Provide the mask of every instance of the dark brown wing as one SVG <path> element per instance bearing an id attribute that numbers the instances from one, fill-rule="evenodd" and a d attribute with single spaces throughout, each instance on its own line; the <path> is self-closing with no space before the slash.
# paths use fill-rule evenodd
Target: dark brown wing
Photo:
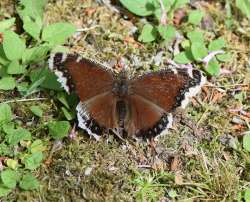
<path id="1" fill-rule="evenodd" d="M 64 89 L 68 92 L 76 91 L 79 97 L 82 102 L 102 93 L 110 91 L 112 90 L 113 77 L 112 73 L 108 69 L 101 65 L 97 63 L 87 59 L 83 58 L 76 54 L 69 54 L 57 53 L 52 55 L 49 62 L 49 66 L 55 73 L 58 77 L 58 80 L 61 84 Z"/>
<path id="2" fill-rule="evenodd" d="M 129 86 L 129 101 L 131 117 L 126 127 L 130 134 L 134 134 L 137 136 L 141 136 L 145 138 L 152 137 L 156 137 L 156 136 L 164 133 L 164 131 L 172 125 L 172 115 L 171 113 L 175 108 L 180 106 L 184 108 L 188 104 L 189 98 L 198 93 L 201 87 L 206 81 L 202 74 L 199 70 L 193 70 L 189 71 L 186 69 L 177 69 L 173 70 L 166 70 L 158 72 L 146 74 L 146 75 L 131 80 Z"/>
<path id="3" fill-rule="evenodd" d="M 129 109 L 129 118 L 127 122 L 127 124 L 125 124 L 125 128 L 128 133 L 129 137 L 134 135 L 137 137 L 149 138 L 154 137 L 162 133 L 163 131 L 172 126 L 172 118 L 171 113 L 167 115 L 163 109 L 146 99 L 141 96 L 137 95 L 131 95 L 128 97 Z"/>
<path id="4" fill-rule="evenodd" d="M 107 69 L 101 65 L 87 59 L 83 58 L 76 54 L 72 55 L 73 54 L 68 55 L 61 53 L 57 53 L 52 55 L 49 62 L 49 66 L 55 73 L 58 77 L 58 80 L 66 91 L 70 93 L 74 90 L 80 99 L 80 102 L 77 107 L 77 114 L 79 126 L 88 132 L 88 134 L 93 136 L 98 139 L 105 129 L 114 127 L 115 125 L 113 118 L 113 112 L 115 109 L 115 99 L 112 94 L 113 74 Z"/>
<path id="5" fill-rule="evenodd" d="M 191 70 L 183 69 L 176 69 L 174 70 L 165 70 L 157 72 L 150 73 L 135 79 L 130 82 L 130 93 L 134 94 L 139 95 L 157 105 L 163 109 L 167 112 L 169 112 L 176 108 L 180 106 L 184 108 L 187 105 L 189 98 L 193 96 L 198 93 L 201 87 L 205 82 L 205 78 L 200 71 L 195 69 Z"/>

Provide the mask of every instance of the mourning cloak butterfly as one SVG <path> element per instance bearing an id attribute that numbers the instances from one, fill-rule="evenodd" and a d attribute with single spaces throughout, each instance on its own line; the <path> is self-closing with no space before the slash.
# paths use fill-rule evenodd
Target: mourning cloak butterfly
<path id="1" fill-rule="evenodd" d="M 117 75 L 108 68 L 91 60 L 83 58 L 75 54 L 69 54 L 57 53 L 52 55 L 49 61 L 49 68 L 53 70 L 58 77 L 58 80 L 68 93 L 76 92 L 80 99 L 80 101 L 76 108 L 79 125 L 79 127 L 85 130 L 90 135 L 99 140 L 101 134 L 109 129 L 115 130 L 120 134 L 135 137 L 152 138 L 165 133 L 168 128 L 172 126 L 172 116 L 171 112 L 178 107 L 184 108 L 188 103 L 189 99 L 200 91 L 201 86 L 205 83 L 206 79 L 198 69 L 169 69 L 148 73 L 141 76 L 128 79 L 123 71 Z"/>

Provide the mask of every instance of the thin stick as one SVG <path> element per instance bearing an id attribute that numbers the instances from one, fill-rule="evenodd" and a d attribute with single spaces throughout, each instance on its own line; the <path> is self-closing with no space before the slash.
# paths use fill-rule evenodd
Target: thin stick
<path id="1" fill-rule="evenodd" d="M 29 99 L 21 99 L 17 100 L 13 99 L 15 100 L 10 100 L 2 102 L 0 103 L 3 104 L 13 103 L 20 102 L 26 102 L 37 101 L 46 100 L 49 98 L 31 98 Z"/>
<path id="2" fill-rule="evenodd" d="M 92 29 L 94 29 L 98 27 L 102 27 L 100 25 L 96 25 L 88 28 L 83 28 L 77 29 L 77 32 L 84 32 L 88 31 Z"/>

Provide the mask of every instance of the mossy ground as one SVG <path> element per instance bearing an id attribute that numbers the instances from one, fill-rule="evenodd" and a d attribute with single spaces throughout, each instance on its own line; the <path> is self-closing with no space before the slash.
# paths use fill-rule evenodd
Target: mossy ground
<path id="1" fill-rule="evenodd" d="M 249 21 L 236 22 L 230 31 L 224 24 L 224 12 L 221 8 L 223 1 L 215 3 L 210 3 L 207 10 L 214 19 L 214 31 L 208 33 L 207 37 L 224 36 L 232 56 L 231 60 L 221 68 L 229 72 L 210 79 L 203 91 L 182 114 L 178 114 L 172 130 L 158 142 L 156 147 L 157 155 L 155 156 L 147 143 L 133 143 L 128 140 L 122 141 L 111 136 L 95 141 L 79 130 L 75 140 L 66 139 L 54 142 L 48 138 L 47 131 L 43 129 L 42 124 L 47 121 L 58 118 L 58 103 L 54 103 L 50 92 L 44 92 L 49 99 L 41 102 L 47 114 L 43 121 L 31 124 L 30 128 L 36 128 L 33 135 L 44 138 L 48 145 L 47 158 L 36 174 L 40 178 L 41 185 L 39 191 L 25 192 L 18 189 L 6 197 L 4 201 L 132 201 L 136 200 L 153 201 L 166 200 L 191 201 L 235 201 L 249 185 L 249 154 L 241 149 L 240 142 L 235 150 L 229 143 L 237 139 L 241 142 L 243 133 L 250 129 L 243 125 L 232 123 L 233 116 L 241 117 L 238 113 L 231 110 L 242 107 L 245 111 L 249 110 L 249 90 L 250 74 L 249 62 L 250 54 L 250 25 Z M 76 51 L 85 56 L 114 65 L 122 58 L 128 65 L 132 72 L 148 70 L 153 67 L 152 60 L 157 53 L 162 50 L 166 53 L 161 60 L 170 57 L 166 44 L 156 43 L 147 45 L 136 42 L 131 33 L 135 26 L 142 26 L 138 19 L 134 22 L 123 19 L 121 15 L 108 7 L 89 0 L 67 0 L 63 1 L 49 1 L 45 14 L 45 23 L 64 21 L 70 22 L 83 29 L 71 38 L 68 45 L 72 51 Z M 21 122 L 28 122 L 31 118 L 27 109 L 35 102 L 13 102 L 12 106 Z M 12 1 L 5 0 L 0 2 L 1 17 L 13 14 Z M 1 100 L 9 100 L 14 95 L 5 92 L 1 94 Z M 184 123 L 182 115 L 191 124 Z M 180 31 L 190 28 L 187 27 L 179 27 Z M 243 94 L 243 99 L 237 98 L 239 94 Z M 193 125 L 198 126 L 198 130 L 194 131 Z"/>

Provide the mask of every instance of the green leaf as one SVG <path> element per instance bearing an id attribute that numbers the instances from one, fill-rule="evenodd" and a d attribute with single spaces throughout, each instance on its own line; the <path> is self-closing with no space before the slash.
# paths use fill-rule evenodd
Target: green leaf
<path id="1" fill-rule="evenodd" d="M 155 10 L 152 0 L 120 0 L 121 4 L 131 12 L 139 16 L 147 16 L 152 15 L 154 10 Z"/>
<path id="2" fill-rule="evenodd" d="M 231 60 L 232 56 L 230 53 L 224 53 L 226 54 L 222 54 L 216 55 L 216 57 L 217 59 L 222 62 L 226 62 Z"/>
<path id="3" fill-rule="evenodd" d="M 204 43 L 204 40 L 202 32 L 198 31 L 191 31 L 193 32 L 189 32 L 187 35 L 188 38 L 190 39 L 191 43 L 200 42 L 200 43 Z"/>
<path id="4" fill-rule="evenodd" d="M 0 42 L 0 64 L 4 65 L 4 66 L 8 64 L 9 62 L 9 61 L 6 56 L 3 49 L 3 46 Z"/>
<path id="5" fill-rule="evenodd" d="M 186 39 L 181 42 L 181 46 L 183 49 L 187 49 L 191 47 L 191 44 L 189 40 Z"/>
<path id="6" fill-rule="evenodd" d="M 167 40 L 171 40 L 175 38 L 176 34 L 176 31 L 174 27 L 170 25 L 159 25 L 158 28 L 158 30 L 163 39 Z"/>
<path id="7" fill-rule="evenodd" d="M 25 93 L 28 89 L 28 85 L 29 86 L 28 82 L 22 82 L 17 84 L 17 88 L 21 95 L 25 95 Z"/>
<path id="8" fill-rule="evenodd" d="M 236 6 L 249 20 L 250 18 L 250 1 L 248 0 L 236 0 Z"/>
<path id="9" fill-rule="evenodd" d="M 22 65 L 20 65 L 18 60 L 15 60 L 11 61 L 7 68 L 8 68 L 7 71 L 8 74 L 23 74 L 26 70 L 26 68 Z"/>
<path id="10" fill-rule="evenodd" d="M 49 133 L 52 138 L 57 139 L 62 139 L 64 137 L 68 136 L 69 130 L 70 129 L 70 125 L 68 121 L 59 121 L 55 122 L 52 122 L 48 124 L 49 129 Z"/>
<path id="11" fill-rule="evenodd" d="M 243 102 L 246 98 L 247 97 L 245 92 L 243 90 L 242 92 L 235 94 L 234 97 L 235 99 L 241 102 Z"/>
<path id="12" fill-rule="evenodd" d="M 43 116 L 43 112 L 41 108 L 38 106 L 31 106 L 30 109 L 34 115 L 39 116 L 37 117 L 42 117 Z"/>
<path id="13" fill-rule="evenodd" d="M 190 50 L 185 50 L 187 51 L 180 52 L 179 54 L 175 55 L 174 60 L 176 63 L 181 64 L 186 64 L 191 63 L 194 59 Z"/>
<path id="14" fill-rule="evenodd" d="M 29 16 L 25 16 L 23 19 L 23 23 L 24 23 L 23 27 L 26 32 L 31 35 L 34 39 L 38 40 L 40 39 L 40 35 L 42 27 L 42 23 L 40 19 L 41 18 L 38 18 L 34 20 L 32 20 Z"/>
<path id="15" fill-rule="evenodd" d="M 15 22 L 15 18 L 11 18 L 4 20 L 0 21 L 0 32 L 2 32 L 8 29 L 12 26 L 13 26 Z"/>
<path id="16" fill-rule="evenodd" d="M 13 90 L 16 86 L 16 82 L 14 78 L 12 77 L 2 77 L 4 78 L 0 79 L 0 90 Z"/>
<path id="17" fill-rule="evenodd" d="M 37 88 L 45 81 L 46 77 L 44 76 L 42 77 L 37 80 L 35 80 L 27 90 L 25 94 L 27 96 L 32 94 L 40 90 Z"/>
<path id="18" fill-rule="evenodd" d="M 21 58 L 26 46 L 25 47 L 25 42 L 22 40 L 20 38 L 17 34 L 12 31 L 6 31 L 5 33 L 4 31 L 3 49 L 6 56 L 9 60 L 16 60 L 21 59 Z"/>
<path id="19" fill-rule="evenodd" d="M 8 159 L 6 162 L 7 166 L 12 169 L 17 169 L 18 167 L 18 161 L 13 159 Z"/>
<path id="20" fill-rule="evenodd" d="M 198 10 L 195 10 L 191 12 L 190 13 L 188 17 L 188 22 L 194 25 L 196 25 L 200 24 L 200 23 L 202 19 L 204 14 L 203 12 Z"/>
<path id="21" fill-rule="evenodd" d="M 184 6 L 189 3 L 190 3 L 190 0 L 174 0 L 174 3 L 172 7 L 173 7 L 173 10 L 175 10 Z"/>
<path id="22" fill-rule="evenodd" d="M 29 149 L 31 153 L 33 153 L 45 151 L 46 147 L 44 146 L 42 141 L 38 139 L 39 140 L 35 140 L 30 146 Z"/>
<path id="23" fill-rule="evenodd" d="M 75 33 L 76 29 L 72 24 L 68 23 L 54 23 L 56 24 L 52 24 L 44 28 L 42 34 L 42 40 L 49 42 L 50 44 L 57 45 L 63 44 L 66 40 L 69 37 L 73 34 Z"/>
<path id="24" fill-rule="evenodd" d="M 0 143 L 0 154 L 3 156 L 9 156 L 13 154 L 13 152 L 11 148 L 9 147 L 10 146 L 4 143 Z"/>
<path id="25" fill-rule="evenodd" d="M 22 181 L 21 179 L 19 186 L 20 184 L 20 187 L 24 190 L 33 190 L 38 188 L 39 187 L 39 183 L 37 179 L 31 174 L 27 174 L 23 176 Z"/>
<path id="26" fill-rule="evenodd" d="M 144 25 L 144 26 L 141 33 L 139 37 L 139 41 L 144 42 L 144 43 L 151 42 L 155 40 L 157 36 L 157 33 L 155 27 L 150 24 L 148 24 Z"/>
<path id="27" fill-rule="evenodd" d="M 12 190 L 6 187 L 2 184 L 0 184 L 0 197 L 7 196 Z"/>
<path id="28" fill-rule="evenodd" d="M 209 51 L 215 51 L 220 50 L 226 46 L 225 42 L 223 38 L 221 38 L 211 41 L 208 47 Z"/>
<path id="29" fill-rule="evenodd" d="M 249 152 L 250 152 L 250 134 L 247 134 L 243 136 L 243 148 Z"/>
<path id="30" fill-rule="evenodd" d="M 64 92 L 59 92 L 56 97 L 66 108 L 70 109 L 70 106 L 69 106 L 66 96 L 68 95 Z"/>
<path id="31" fill-rule="evenodd" d="M 211 59 L 213 60 L 210 60 L 206 68 L 207 74 L 208 72 L 211 76 L 215 76 L 219 75 L 220 71 L 220 66 L 217 60 L 215 59 Z"/>
<path id="32" fill-rule="evenodd" d="M 7 169 L 1 172 L 1 179 L 3 183 L 7 188 L 11 188 L 11 189 L 16 187 L 16 185 L 18 177 L 17 173 L 15 171 L 8 169 Z"/>
<path id="33" fill-rule="evenodd" d="M 30 155 L 26 157 L 25 157 L 24 161 L 25 167 L 26 168 L 30 170 L 33 170 L 39 167 L 43 159 L 43 155 L 42 152 L 37 152 L 33 153 Z"/>
<path id="34" fill-rule="evenodd" d="M 17 128 L 19 129 L 16 129 L 12 131 L 8 134 L 7 134 L 6 138 L 8 143 L 11 145 L 16 145 L 22 140 L 31 140 L 31 134 L 27 129 L 21 128 Z"/>
<path id="35" fill-rule="evenodd" d="M 53 73 L 47 68 L 41 68 L 43 69 L 38 69 L 34 71 L 30 74 L 30 78 L 32 82 L 34 82 L 40 78 L 43 78 L 44 76 L 44 80 L 41 84 L 41 87 L 48 89 L 57 90 L 57 91 L 62 90 L 61 84 L 57 81 L 57 76 Z"/>
<path id="36" fill-rule="evenodd" d="M 45 58 L 47 54 L 50 49 L 50 47 L 45 45 L 39 45 L 41 46 L 32 47 L 34 48 L 25 49 L 22 59 L 23 63 L 28 64 L 32 62 L 37 62 L 45 59 Z"/>
<path id="37" fill-rule="evenodd" d="M 245 190 L 244 196 L 245 202 L 250 202 L 250 189 L 249 188 Z"/>
<path id="38" fill-rule="evenodd" d="M 8 122 L 11 121 L 12 117 L 12 114 L 10 106 L 7 104 L 0 104 L 0 123 L 4 122 Z"/>
<path id="39" fill-rule="evenodd" d="M 22 19 L 26 16 L 28 16 L 32 18 L 32 19 L 36 19 L 38 18 L 42 19 L 43 17 L 43 11 L 45 6 L 47 2 L 47 0 L 32 1 L 28 0 L 20 0 L 20 7 L 18 7 L 18 12 Z"/>
<path id="40" fill-rule="evenodd" d="M 204 44 L 205 43 L 195 42 L 191 44 L 191 51 L 193 56 L 196 61 L 201 61 L 204 57 L 208 55 L 208 52 Z"/>
<path id="41" fill-rule="evenodd" d="M 170 190 L 168 193 L 169 196 L 173 199 L 178 196 L 177 192 L 174 190 Z"/>
<path id="42" fill-rule="evenodd" d="M 3 131 L 7 134 L 11 133 L 14 129 L 15 125 L 14 126 L 14 122 L 10 122 L 10 120 L 9 120 L 5 122 L 2 126 Z"/>
<path id="43" fill-rule="evenodd" d="M 75 114 L 73 112 L 69 112 L 65 107 L 62 107 L 61 109 L 64 115 L 68 121 L 69 121 L 75 118 Z"/>

